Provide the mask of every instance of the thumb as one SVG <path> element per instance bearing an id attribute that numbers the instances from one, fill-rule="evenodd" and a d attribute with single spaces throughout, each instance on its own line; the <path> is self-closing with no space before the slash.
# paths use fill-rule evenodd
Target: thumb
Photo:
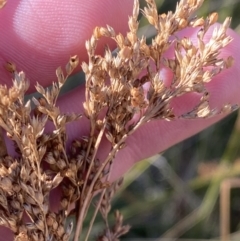
<path id="1" fill-rule="evenodd" d="M 85 48 L 85 41 L 90 38 L 93 28 L 98 25 L 103 26 L 110 25 L 118 32 L 125 32 L 127 28 L 128 15 L 131 13 L 133 2 L 128 0 L 103 1 L 87 0 L 74 0 L 70 1 L 58 0 L 36 0 L 32 1 L 24 0 L 7 1 L 6 5 L 0 12 L 0 30 L 1 34 L 0 49 L 0 67 L 1 75 L 0 79 L 1 83 L 12 84 L 9 80 L 9 75 L 3 67 L 7 61 L 11 61 L 15 63 L 18 71 L 23 70 L 32 83 L 40 82 L 41 85 L 45 86 L 49 85 L 56 80 L 55 72 L 57 67 L 64 66 L 68 61 L 70 56 L 77 54 L 80 58 L 80 63 L 88 58 Z M 104 44 L 108 44 L 110 47 L 115 45 L 111 40 L 106 43 L 100 42 L 99 49 L 104 50 Z M 34 91 L 34 83 L 30 87 L 30 91 Z"/>

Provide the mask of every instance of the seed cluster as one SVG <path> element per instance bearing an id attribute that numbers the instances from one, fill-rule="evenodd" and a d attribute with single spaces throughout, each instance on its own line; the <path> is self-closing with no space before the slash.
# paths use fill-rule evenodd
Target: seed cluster
<path id="1" fill-rule="evenodd" d="M 205 86 L 211 79 L 225 69 L 231 67 L 233 60 L 231 56 L 226 59 L 219 58 L 220 50 L 230 43 L 232 39 L 225 33 L 230 23 L 230 18 L 226 19 L 222 26 L 215 28 L 208 42 L 204 42 L 204 37 L 209 29 L 217 20 L 217 14 L 213 13 L 205 19 L 193 17 L 193 13 L 201 6 L 203 0 L 182 0 L 177 4 L 176 11 L 158 15 L 157 8 L 154 0 L 146 0 L 147 6 L 141 11 L 151 25 L 155 27 L 157 33 L 150 46 L 146 44 L 146 37 L 137 37 L 139 8 L 138 0 L 134 0 L 133 13 L 128 22 L 129 30 L 126 36 L 116 33 L 112 27 L 96 27 L 91 38 L 86 43 L 86 47 L 89 58 L 89 63 L 82 63 L 82 68 L 86 77 L 84 111 L 83 115 L 88 118 L 90 124 L 89 135 L 73 140 L 69 149 L 66 145 L 67 136 L 66 125 L 81 118 L 80 113 L 63 114 L 56 105 L 61 88 L 68 77 L 77 66 L 79 61 L 77 56 L 71 57 L 64 71 L 60 68 L 56 69 L 57 82 L 52 84 L 51 88 L 44 89 L 38 82 L 35 89 L 41 94 L 42 98 L 25 101 L 25 94 L 30 84 L 23 72 L 18 73 L 14 64 L 7 62 L 6 69 L 13 74 L 13 85 L 10 89 L 0 84 L 0 125 L 1 129 L 0 166 L 0 224 L 12 230 L 17 241 L 68 241 L 72 235 L 76 241 L 81 237 L 83 223 L 95 195 L 99 195 L 99 199 L 95 207 L 95 212 L 91 220 L 85 240 L 87 240 L 98 211 L 102 216 L 107 228 L 95 239 L 101 241 L 116 241 L 129 230 L 129 226 L 123 225 L 123 216 L 116 210 L 115 215 L 115 224 L 111 227 L 108 223 L 107 218 L 111 208 L 110 202 L 122 181 L 110 183 L 109 176 L 115 156 L 125 145 L 126 139 L 145 123 L 159 119 L 170 121 L 180 118 L 190 119 L 210 117 L 222 113 L 232 112 L 237 106 L 226 104 L 220 109 L 210 109 L 209 104 L 209 94 Z M 193 92 L 202 96 L 198 104 L 190 111 L 179 116 L 176 115 L 171 103 L 174 98 Z M 117 44 L 117 53 L 113 53 L 107 48 L 103 56 L 95 54 L 98 40 L 104 37 L 112 38 Z M 189 39 L 176 37 L 176 32 L 187 27 L 198 28 L 196 45 Z M 57 187 L 62 191 L 58 211 L 50 210 L 50 192 Z M 112 147 L 105 159 L 99 160 L 97 155 L 101 141 L 106 137 Z M 9 156 L 7 150 L 4 139 L 4 133 L 11 139 L 15 146 L 17 157 Z M 173 77 L 170 84 L 166 85 L 161 76 L 162 67 L 170 69 Z M 67 225 L 67 220 L 70 214 L 76 214 L 76 228 L 71 222 Z M 169 48 L 174 48 L 174 57 L 166 58 L 164 54 Z M 52 132 L 46 134 L 45 127 L 50 121 L 55 128 Z M 33 112 L 31 108 L 32 101 L 36 107 Z"/>

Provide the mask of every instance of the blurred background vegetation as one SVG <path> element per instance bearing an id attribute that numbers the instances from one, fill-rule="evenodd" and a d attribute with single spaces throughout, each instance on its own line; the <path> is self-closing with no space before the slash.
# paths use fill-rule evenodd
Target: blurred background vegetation
<path id="1" fill-rule="evenodd" d="M 198 240 L 227 241 L 227 239 L 220 238 L 221 232 L 229 226 L 231 235 L 229 240 L 240 240 L 240 191 L 237 187 L 231 190 L 230 207 L 221 206 L 220 200 L 227 202 L 227 193 L 221 187 L 223 183 L 233 179 L 238 182 L 238 178 L 240 174 L 239 156 L 240 152 L 240 124 L 237 111 L 217 124 L 190 138 L 174 146 L 161 155 L 156 156 L 148 160 L 145 160 L 139 163 L 126 175 L 124 184 L 113 204 L 113 209 L 119 209 L 123 214 L 125 218 L 125 222 L 132 226 L 130 232 L 121 239 L 125 241 L 146 241 L 150 240 L 161 241 L 183 240 L 188 241 Z M 222 22 L 228 16 L 232 16 L 232 28 L 240 33 L 240 0 L 206 0 L 198 13 L 198 16 L 206 16 L 212 12 L 218 12 L 219 16 L 219 21 Z M 161 13 L 174 10 L 177 2 L 176 0 L 156 0 L 160 14 Z M 151 37 L 151 30 L 143 18 L 141 22 L 142 29 L 141 33 Z M 102 228 L 102 223 L 100 220 L 95 226 L 93 235 L 97 235 L 98 231 Z M 224 216 L 230 215 L 230 226 Z M 144 7 L 145 1 L 141 0 L 141 7 Z"/>

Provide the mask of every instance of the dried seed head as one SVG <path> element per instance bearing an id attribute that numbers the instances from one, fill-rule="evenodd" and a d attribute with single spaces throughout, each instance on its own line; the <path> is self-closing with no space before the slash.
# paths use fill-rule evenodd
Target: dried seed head
<path id="1" fill-rule="evenodd" d="M 58 79 L 58 82 L 62 85 L 65 83 L 66 79 L 64 76 L 63 71 L 61 67 L 58 67 L 56 71 L 56 75 Z"/>
<path id="2" fill-rule="evenodd" d="M 191 23 L 191 26 L 196 27 L 200 27 L 204 25 L 205 24 L 205 20 L 202 18 L 198 18 L 200 19 L 197 19 Z"/>
<path id="3" fill-rule="evenodd" d="M 180 19 L 178 25 L 179 23 L 179 28 L 182 29 L 186 27 L 187 27 L 188 23 L 189 22 L 185 19 Z"/>
<path id="4" fill-rule="evenodd" d="M 69 61 L 65 68 L 66 68 L 67 75 L 70 75 L 73 71 L 78 65 L 79 63 L 79 59 L 77 55 L 73 56 L 72 56 Z"/>
<path id="5" fill-rule="evenodd" d="M 136 88 L 135 87 L 131 89 L 131 105 L 134 107 L 145 108 L 147 105 L 147 101 L 146 103 L 145 96 L 143 90 L 143 88 L 142 87 Z"/>
<path id="6" fill-rule="evenodd" d="M 229 68 L 233 66 L 234 64 L 234 58 L 231 56 L 229 56 L 226 61 L 226 68 Z"/>
<path id="7" fill-rule="evenodd" d="M 13 74 L 14 81 L 11 88 L 0 84 L 0 125 L 14 142 L 20 157 L 16 160 L 10 157 L 2 157 L 0 162 L 0 205 L 3 210 L 0 215 L 1 223 L 10 228 L 16 235 L 16 240 L 49 240 L 69 240 L 72 229 L 72 224 L 68 227 L 65 234 L 64 225 L 69 206 L 81 198 L 79 209 L 81 216 L 86 216 L 86 210 L 81 208 L 83 203 L 89 206 L 91 198 L 96 190 L 104 189 L 100 207 L 100 211 L 106 222 L 107 217 L 111 207 L 110 201 L 120 184 L 112 184 L 108 182 L 109 175 L 114 157 L 126 144 L 126 138 L 137 130 L 143 124 L 155 119 L 171 120 L 175 118 L 207 118 L 217 114 L 228 113 L 236 109 L 237 105 L 225 104 L 219 109 L 211 109 L 209 105 L 209 94 L 204 86 L 216 75 L 233 64 L 233 57 L 225 59 L 220 58 L 220 50 L 231 42 L 232 38 L 228 36 L 226 32 L 230 22 L 230 18 L 226 19 L 223 25 L 213 31 L 212 35 L 207 42 L 205 36 L 210 26 L 217 21 L 217 13 L 212 13 L 206 20 L 202 19 L 192 18 L 193 13 L 202 4 L 203 0 L 182 0 L 177 4 L 176 11 L 158 15 L 157 7 L 154 0 L 146 0 L 147 4 L 143 11 L 144 15 L 156 30 L 156 37 L 152 39 L 152 44 L 148 47 L 145 37 L 138 38 L 137 34 L 138 24 L 139 2 L 134 0 L 133 13 L 128 22 L 129 30 L 126 35 L 116 34 L 113 28 L 109 26 L 95 28 L 90 40 L 86 42 L 86 46 L 89 58 L 89 63 L 83 63 L 82 68 L 86 75 L 85 101 L 83 105 L 85 114 L 89 121 L 91 133 L 79 141 L 72 142 L 70 154 L 67 147 L 67 131 L 66 124 L 80 119 L 81 115 L 77 114 L 63 114 L 56 104 L 61 88 L 69 76 L 79 64 L 78 56 L 71 57 L 64 70 L 59 67 L 56 71 L 58 81 L 52 84 L 51 88 L 45 88 L 37 83 L 36 88 L 41 95 L 41 99 L 32 98 L 38 110 L 31 117 L 31 106 L 30 101 L 25 103 L 24 98 L 29 85 L 23 72 L 17 73 L 15 64 L 8 62 L 5 68 Z M 202 95 L 200 101 L 191 111 L 180 116 L 175 116 L 171 107 L 172 99 L 192 92 L 196 92 Z M 100 236 L 98 240 L 116 240 L 129 230 L 129 226 L 123 226 L 123 217 L 118 210 L 115 214 L 115 225 Z M 61 205 L 63 209 L 55 213 L 49 212 L 49 199 L 50 191 L 58 186 L 62 187 Z M 95 53 L 98 40 L 104 36 L 113 39 L 117 45 L 117 51 L 112 53 L 110 49 L 106 47 L 104 57 Z M 201 27 L 197 35 L 196 43 L 186 38 L 176 37 L 175 33 L 188 26 Z M 96 157 L 101 139 L 105 134 L 111 146 L 107 159 L 99 161 Z M 172 72 L 172 81 L 166 84 L 162 75 L 162 64 Z M 44 129 L 49 120 L 56 127 L 49 135 L 44 134 Z M 162 58 L 171 45 L 174 49 L 174 55 L 170 58 Z M 29 216 L 31 223 L 25 223 L 22 219 L 24 211 Z M 83 220 L 78 220 L 81 226 Z"/>
<path id="8" fill-rule="evenodd" d="M 62 237 L 65 232 L 64 227 L 60 225 L 60 227 L 59 225 L 56 231 L 56 234 L 60 237 Z"/>
<path id="9" fill-rule="evenodd" d="M 47 225 L 51 227 L 56 219 L 56 214 L 52 212 L 49 212 L 47 216 L 46 223 L 47 221 Z"/>
<path id="10" fill-rule="evenodd" d="M 119 56 L 124 60 L 129 59 L 132 54 L 132 49 L 131 48 L 126 46 L 127 47 L 122 48 L 119 53 Z"/>
<path id="11" fill-rule="evenodd" d="M 16 72 L 16 65 L 12 62 L 8 61 L 7 63 L 6 61 L 5 68 L 8 72 L 12 73 Z M 1 9 L 1 4 L 2 4 L 0 1 L 0 7 Z M 5 1 L 4 1 L 5 3 L 7 2 Z"/>
<path id="12" fill-rule="evenodd" d="M 213 13 L 209 16 L 209 24 L 212 25 L 217 22 L 218 18 L 218 13 L 215 12 Z"/>
<path id="13" fill-rule="evenodd" d="M 29 237 L 27 233 L 28 232 L 21 232 L 15 237 L 15 241 L 30 241 Z"/>

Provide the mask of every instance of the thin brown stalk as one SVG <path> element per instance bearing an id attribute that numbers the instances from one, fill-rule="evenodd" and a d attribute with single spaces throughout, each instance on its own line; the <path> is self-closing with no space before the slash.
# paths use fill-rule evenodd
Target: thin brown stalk
<path id="1" fill-rule="evenodd" d="M 89 240 L 88 239 L 92 228 L 97 215 L 99 211 L 99 209 L 102 203 L 103 198 L 106 192 L 106 188 L 104 188 L 101 192 L 101 194 L 96 207 L 95 206 L 95 210 L 90 222 L 87 233 L 85 239 L 85 241 Z M 112 163 L 110 163 L 110 165 L 107 176 L 106 181 L 109 181 L 112 168 Z M 107 220 L 103 220 L 105 221 L 106 228 L 109 229 L 109 226 Z"/>
<path id="2" fill-rule="evenodd" d="M 112 159 L 115 155 L 117 151 L 118 151 L 121 144 L 125 142 L 128 136 L 129 135 L 125 135 L 121 138 L 123 139 L 113 147 L 105 161 L 101 165 L 101 166 L 98 171 L 95 175 L 94 179 L 92 180 L 91 184 L 88 189 L 88 191 L 86 195 L 79 214 L 75 233 L 74 241 L 77 241 L 80 236 L 80 235 L 82 228 L 84 213 L 86 209 L 88 202 L 89 204 L 91 194 L 93 191 L 94 186 L 100 175 L 106 166 Z M 135 132 L 143 123 L 142 121 L 137 122 L 139 123 L 128 133 L 131 134 Z M 96 147 L 95 150 L 95 154 L 96 156 L 97 149 Z M 99 142 L 98 146 L 100 144 Z"/>
<path id="3" fill-rule="evenodd" d="M 102 190 L 100 197 L 96 206 L 95 207 L 94 213 L 89 224 L 87 233 L 84 241 L 88 241 L 89 236 L 91 231 L 96 217 L 99 211 L 99 207 L 100 208 L 103 197 L 106 191 L 106 188 Z"/>
<path id="4" fill-rule="evenodd" d="M 7 155 L 8 154 L 6 144 L 4 139 L 4 135 L 3 130 L 0 126 L 0 157 L 3 157 Z"/>
<path id="5" fill-rule="evenodd" d="M 88 189 L 88 192 L 85 197 L 81 196 L 80 201 L 80 205 L 84 207 L 79 210 L 80 211 L 78 215 L 76 229 L 74 239 L 74 241 L 76 241 L 80 238 L 80 234 L 82 229 L 84 214 L 87 210 L 86 209 L 87 203 L 90 202 L 90 196 L 93 191 L 92 189 L 94 186 L 96 181 L 101 173 L 103 169 L 100 168 L 101 171 L 98 172 L 92 182 L 90 187 L 92 187 Z M 103 136 L 106 124 L 105 120 L 101 130 L 102 131 L 100 131 L 95 144 L 94 148 L 94 152 L 92 156 L 86 177 L 83 188 L 82 193 L 83 195 L 85 192 L 85 190 L 88 178 L 93 164 L 99 147 L 102 137 Z M 84 202 L 82 204 L 82 198 L 84 198 Z"/>

